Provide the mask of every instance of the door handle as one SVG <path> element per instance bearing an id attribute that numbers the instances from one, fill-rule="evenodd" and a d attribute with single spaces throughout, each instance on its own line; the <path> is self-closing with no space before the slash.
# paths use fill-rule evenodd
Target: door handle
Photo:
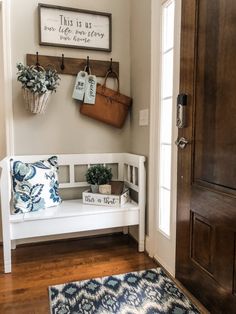
<path id="1" fill-rule="evenodd" d="M 177 146 L 178 147 L 181 149 L 184 149 L 189 142 L 186 138 L 182 137 L 180 138 L 178 138 L 175 142 L 175 143 Z"/>

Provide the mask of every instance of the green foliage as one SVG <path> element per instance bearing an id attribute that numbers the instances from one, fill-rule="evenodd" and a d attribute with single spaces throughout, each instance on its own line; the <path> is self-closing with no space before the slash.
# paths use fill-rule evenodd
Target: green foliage
<path id="1" fill-rule="evenodd" d="M 33 93 L 45 94 L 48 91 L 55 91 L 59 84 L 60 77 L 55 69 L 50 69 L 44 70 L 44 69 L 40 67 L 38 68 L 34 66 L 28 67 L 30 66 L 25 66 L 21 63 L 18 63 L 17 66 L 17 80 L 22 83 L 22 87 L 28 89 Z"/>
<path id="2" fill-rule="evenodd" d="M 91 167 L 87 170 L 87 171 L 85 176 L 88 183 L 93 185 L 96 184 L 100 185 L 103 184 L 107 184 L 112 179 L 112 175 L 111 168 L 108 168 L 102 165 L 96 165 Z"/>

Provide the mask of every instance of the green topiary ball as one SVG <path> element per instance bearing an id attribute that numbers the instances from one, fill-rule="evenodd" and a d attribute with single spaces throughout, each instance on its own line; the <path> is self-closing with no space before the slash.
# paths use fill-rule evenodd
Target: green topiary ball
<path id="1" fill-rule="evenodd" d="M 92 185 L 96 185 L 94 184 L 100 185 L 109 183 L 109 182 L 112 178 L 112 173 L 111 168 L 108 168 L 102 165 L 94 165 L 88 169 L 85 176 L 88 183 Z"/>

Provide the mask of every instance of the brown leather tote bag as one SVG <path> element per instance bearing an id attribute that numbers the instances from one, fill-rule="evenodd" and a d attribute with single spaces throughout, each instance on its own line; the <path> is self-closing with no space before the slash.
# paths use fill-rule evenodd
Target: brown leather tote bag
<path id="1" fill-rule="evenodd" d="M 96 101 L 94 105 L 85 104 L 83 103 L 80 107 L 80 113 L 89 117 L 105 123 L 113 126 L 118 128 L 122 128 L 126 119 L 129 109 L 132 103 L 132 99 L 129 97 L 121 94 L 120 92 L 118 75 L 113 71 L 108 71 L 105 78 L 103 85 L 97 83 L 96 97 Z M 117 91 L 111 89 L 106 86 L 107 79 L 112 73 L 117 81 Z"/>

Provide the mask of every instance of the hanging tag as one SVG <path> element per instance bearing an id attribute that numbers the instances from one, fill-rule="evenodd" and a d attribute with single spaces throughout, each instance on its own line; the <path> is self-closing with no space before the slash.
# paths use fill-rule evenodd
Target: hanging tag
<path id="1" fill-rule="evenodd" d="M 97 79 L 95 75 L 88 75 L 87 80 L 86 88 L 85 90 L 85 94 L 84 103 L 89 104 L 95 104 L 96 98 L 96 93 Z"/>
<path id="2" fill-rule="evenodd" d="M 80 71 L 77 75 L 76 81 L 75 84 L 73 93 L 72 98 L 82 101 L 83 101 L 86 87 L 88 73 L 84 71 Z"/>

